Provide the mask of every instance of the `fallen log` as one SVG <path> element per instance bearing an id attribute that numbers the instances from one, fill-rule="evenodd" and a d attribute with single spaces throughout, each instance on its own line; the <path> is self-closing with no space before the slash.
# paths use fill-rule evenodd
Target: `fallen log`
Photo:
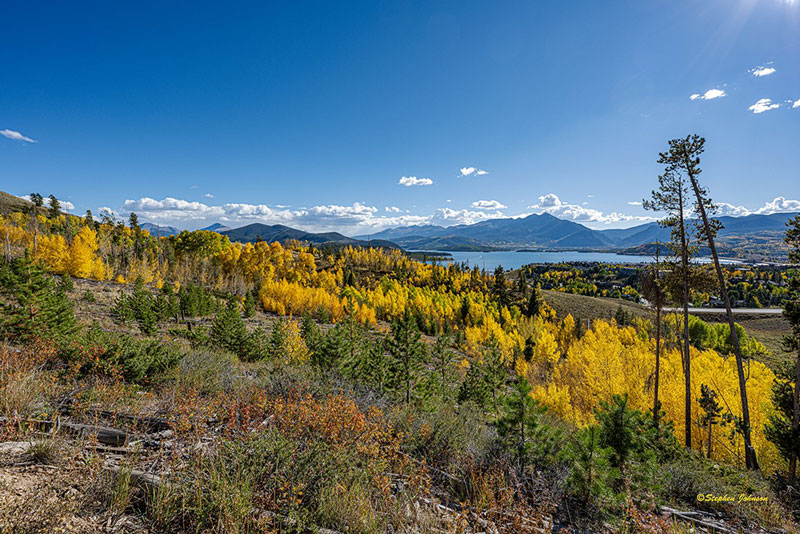
<path id="1" fill-rule="evenodd" d="M 717 532 L 723 534 L 733 534 L 734 531 L 720 524 L 716 521 L 712 523 L 708 518 L 701 519 L 694 516 L 703 514 L 699 512 L 686 512 L 662 506 L 660 510 L 675 519 L 693 524 L 694 526 L 706 529 L 710 532 Z"/>
<path id="2" fill-rule="evenodd" d="M 147 432 L 158 432 L 167 430 L 171 428 L 170 422 L 164 418 L 149 416 L 141 416 L 94 408 L 84 411 L 83 414 L 90 417 L 107 419 L 119 421 L 123 421 Z M 70 398 L 62 400 L 58 410 L 61 415 L 71 415 L 74 400 Z"/>
<path id="3" fill-rule="evenodd" d="M 122 447 L 127 443 L 129 435 L 125 431 L 107 427 L 65 422 L 61 422 L 56 426 L 57 430 L 63 429 L 73 434 L 86 437 L 95 437 L 99 443 L 116 447 Z"/>
<path id="4" fill-rule="evenodd" d="M 158 488 L 162 483 L 161 477 L 157 475 L 138 470 L 131 470 L 127 472 L 127 474 L 135 485 L 149 492 Z M 118 476 L 125 474 L 125 469 L 119 466 L 111 465 L 104 468 Z"/>
<path id="5" fill-rule="evenodd" d="M 124 446 L 128 440 L 130 435 L 126 431 L 103 426 L 74 423 L 57 420 L 58 421 L 29 419 L 16 422 L 19 423 L 24 423 L 49 432 L 56 432 L 63 430 L 71 434 L 86 437 L 92 436 L 96 437 L 97 441 L 104 444 L 119 447 Z M 0 423 L 4 422 L 5 418 L 0 418 Z"/>

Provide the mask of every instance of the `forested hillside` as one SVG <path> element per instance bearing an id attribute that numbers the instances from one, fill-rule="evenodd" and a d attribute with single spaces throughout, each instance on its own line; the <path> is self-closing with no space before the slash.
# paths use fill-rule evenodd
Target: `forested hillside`
<path id="1" fill-rule="evenodd" d="M 772 394 L 786 382 L 760 361 L 768 349 L 737 327 L 746 362 L 752 440 L 761 470 L 745 470 L 741 405 L 730 328 L 693 319 L 690 324 L 693 421 L 687 430 L 683 417 L 686 397 L 678 317 L 665 316 L 656 346 L 656 326 L 648 314 L 584 321 L 557 315 L 525 271 L 512 280 L 500 269 L 491 274 L 453 264 L 446 267 L 415 262 L 398 250 L 346 247 L 323 251 L 301 242 L 239 244 L 216 232 L 198 231 L 157 238 L 141 229 L 134 214 L 128 222 L 68 216 L 55 207 L 26 205 L 0 217 L 3 257 L 0 272 L 2 359 L 0 414 L 4 441 L 19 441 L 25 463 L 58 463 L 83 485 L 96 486 L 90 499 L 25 501 L 25 495 L 0 502 L 2 521 L 46 522 L 66 513 L 87 522 L 93 514 L 114 523 L 122 518 L 154 531 L 293 531 L 382 532 L 387 531 L 536 532 L 603 525 L 621 531 L 673 532 L 671 508 L 719 513 L 729 525 L 789 526 L 797 502 L 778 493 L 779 479 L 787 472 L 791 449 L 772 430 L 782 423 Z M 697 502 L 698 493 L 758 496 L 754 502 L 713 504 Z M 57 418 L 86 430 L 80 443 L 51 431 Z M 114 445 L 90 443 L 104 436 L 96 426 L 126 429 Z M 110 455 L 96 462 L 75 459 L 76 448 L 93 447 Z M 679 443 L 688 433 L 692 447 Z"/>

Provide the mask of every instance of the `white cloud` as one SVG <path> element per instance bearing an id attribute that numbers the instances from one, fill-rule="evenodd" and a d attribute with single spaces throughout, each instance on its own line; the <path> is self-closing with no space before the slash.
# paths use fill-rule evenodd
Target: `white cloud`
<path id="1" fill-rule="evenodd" d="M 23 135 L 19 132 L 8 129 L 3 129 L 5 130 L 0 130 L 0 135 L 1 135 L 9 139 L 27 142 L 31 143 L 35 143 L 39 142 Z"/>
<path id="2" fill-rule="evenodd" d="M 403 185 L 407 187 L 416 186 L 421 186 L 432 185 L 433 181 L 428 178 L 418 178 L 414 176 L 402 176 L 398 182 L 398 184 Z"/>
<path id="3" fill-rule="evenodd" d="M 143 197 L 137 200 L 125 200 L 123 217 L 134 210 L 142 220 L 179 225 L 183 224 L 196 227 L 205 226 L 213 222 L 221 222 L 231 225 L 242 225 L 257 222 L 268 224 L 282 224 L 313 232 L 319 232 L 335 230 L 355 234 L 396 226 L 419 224 L 429 224 L 432 216 L 403 215 L 381 216 L 377 214 L 378 208 L 358 202 L 348 206 L 338 205 L 322 205 L 292 210 L 277 206 L 273 207 L 261 204 L 231 203 L 220 205 L 211 205 L 169 197 L 159 200 Z"/>
<path id="4" fill-rule="evenodd" d="M 633 206 L 641 206 L 643 202 L 639 201 L 628 201 L 627 204 Z"/>
<path id="5" fill-rule="evenodd" d="M 57 199 L 60 205 L 62 211 L 73 211 L 75 208 L 74 204 L 68 201 L 60 199 Z M 19 197 L 27 201 L 31 201 L 30 195 L 26 194 Z M 45 196 L 44 201 L 44 205 L 45 207 L 49 206 L 49 198 Z"/>
<path id="6" fill-rule="evenodd" d="M 547 213 L 560 218 L 580 222 L 597 222 L 607 224 L 632 221 L 644 222 L 654 220 L 654 217 L 646 216 L 635 216 L 614 212 L 606 214 L 599 210 L 585 207 L 581 205 L 565 203 L 555 193 L 550 193 L 539 197 L 539 203 L 528 207 L 539 213 Z"/>
<path id="7" fill-rule="evenodd" d="M 760 77 L 768 76 L 776 72 L 776 69 L 772 67 L 766 67 L 761 66 L 754 68 L 749 71 L 753 76 Z"/>
<path id="8" fill-rule="evenodd" d="M 733 216 L 737 217 L 752 214 L 751 210 L 748 209 L 743 206 L 737 206 L 729 203 L 721 202 L 717 204 L 719 210 L 719 214 L 725 216 Z"/>
<path id="9" fill-rule="evenodd" d="M 454 210 L 450 208 L 440 208 L 434 211 L 433 216 L 429 218 L 429 223 L 447 226 L 457 224 L 473 224 L 484 220 L 507 217 L 501 211 L 471 211 L 466 209 L 458 210 Z"/>
<path id="10" fill-rule="evenodd" d="M 473 175 L 480 176 L 487 175 L 488 171 L 474 167 L 470 166 L 471 167 L 462 167 L 460 170 L 460 176 L 463 177 Z"/>
<path id="11" fill-rule="evenodd" d="M 550 193 L 539 197 L 539 206 L 530 206 L 533 207 L 538 207 L 545 208 L 558 207 L 562 205 L 560 198 L 556 194 Z"/>
<path id="12" fill-rule="evenodd" d="M 401 212 L 401 209 L 399 207 L 393 206 L 387 206 L 389 207 L 385 207 L 385 211 L 389 213 L 397 213 Z"/>
<path id="13" fill-rule="evenodd" d="M 799 99 L 793 103 L 792 108 L 800 108 L 800 99 Z"/>
<path id="14" fill-rule="evenodd" d="M 476 209 L 493 210 L 498 210 L 508 208 L 497 200 L 477 200 L 479 201 L 472 202 L 471 206 Z"/>
<path id="15" fill-rule="evenodd" d="M 214 198 L 214 195 L 209 193 L 206 193 L 202 196 L 205 198 L 211 199 Z"/>
<path id="16" fill-rule="evenodd" d="M 769 214 L 789 212 L 800 212 L 800 200 L 788 199 L 782 196 L 778 196 L 772 200 L 766 202 L 761 206 L 755 209 L 750 209 L 744 206 L 727 203 L 722 202 L 718 204 L 721 215 L 738 216 L 743 216 L 755 214 L 769 215 Z"/>
<path id="17" fill-rule="evenodd" d="M 780 103 L 772 103 L 771 99 L 767 98 L 762 98 L 764 99 L 759 99 L 756 103 L 747 109 L 750 110 L 755 114 L 759 114 L 771 110 L 776 109 L 780 107 Z"/>
<path id="18" fill-rule="evenodd" d="M 724 90 L 720 89 L 711 89 L 702 94 L 694 93 L 690 97 L 691 100 L 703 99 L 701 100 L 710 100 L 719 98 L 727 96 Z"/>

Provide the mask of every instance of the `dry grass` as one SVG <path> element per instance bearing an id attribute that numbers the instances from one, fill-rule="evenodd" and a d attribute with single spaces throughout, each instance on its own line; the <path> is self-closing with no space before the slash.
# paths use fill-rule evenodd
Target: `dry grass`
<path id="1" fill-rule="evenodd" d="M 576 319 L 580 318 L 582 320 L 604 318 L 612 318 L 620 306 L 627 312 L 637 317 L 649 318 L 652 314 L 647 308 L 640 304 L 621 299 L 602 297 L 594 297 L 548 290 L 541 290 L 544 301 L 555 310 L 558 317 L 562 318 L 570 314 Z"/>

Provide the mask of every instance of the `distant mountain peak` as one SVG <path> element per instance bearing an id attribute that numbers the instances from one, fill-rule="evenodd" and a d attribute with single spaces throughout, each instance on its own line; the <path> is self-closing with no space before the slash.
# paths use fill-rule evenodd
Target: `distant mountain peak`
<path id="1" fill-rule="evenodd" d="M 206 227 L 199 229 L 205 231 L 219 232 L 223 232 L 231 229 L 232 228 L 221 223 L 217 222 Z"/>
<path id="2" fill-rule="evenodd" d="M 181 231 L 174 227 L 170 226 L 162 226 L 152 223 L 147 222 L 140 224 L 140 228 L 147 231 L 152 235 L 159 236 L 157 237 L 176 235 Z"/>

